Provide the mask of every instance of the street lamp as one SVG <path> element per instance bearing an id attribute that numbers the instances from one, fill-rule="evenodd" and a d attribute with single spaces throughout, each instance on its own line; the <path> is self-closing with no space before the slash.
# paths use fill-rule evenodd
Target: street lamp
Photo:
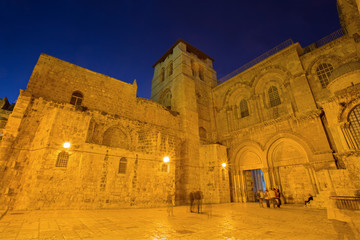
<path id="1" fill-rule="evenodd" d="M 165 163 L 168 163 L 170 160 L 171 159 L 167 156 L 166 155 L 163 159 L 164 164 Z"/>
<path id="2" fill-rule="evenodd" d="M 66 142 L 64 143 L 63 144 L 63 148 L 67 149 L 70 148 L 71 145 L 70 142 Z"/>
<path id="3" fill-rule="evenodd" d="M 222 167 L 224 168 L 228 165 L 226 163 L 222 163 Z"/>

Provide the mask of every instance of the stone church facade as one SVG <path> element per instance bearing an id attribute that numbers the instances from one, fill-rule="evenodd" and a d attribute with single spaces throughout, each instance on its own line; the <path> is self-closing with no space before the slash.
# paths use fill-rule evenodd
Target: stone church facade
<path id="1" fill-rule="evenodd" d="M 137 83 L 129 84 L 41 53 L 26 89 L 21 91 L 12 113 L 3 119 L 0 159 L 0 203 L 15 209 L 80 209 L 165 206 L 168 194 L 174 194 L 176 203 L 180 205 L 188 202 L 188 192 L 199 189 L 204 192 L 204 203 L 247 202 L 255 201 L 255 191 L 278 187 L 287 203 L 301 203 L 309 193 L 315 196 L 315 202 L 320 208 L 331 193 L 341 196 L 355 196 L 360 188 L 360 22 L 359 11 L 355 1 L 338 0 L 338 6 L 340 19 L 343 29 L 303 49 L 300 44 L 288 41 L 221 80 L 217 79 L 212 58 L 183 40 L 179 40 L 155 63 L 150 100 L 136 97 Z M 69 148 L 62 146 L 66 141 L 71 144 Z M 165 156 L 170 158 L 169 162 L 162 161 Z"/>

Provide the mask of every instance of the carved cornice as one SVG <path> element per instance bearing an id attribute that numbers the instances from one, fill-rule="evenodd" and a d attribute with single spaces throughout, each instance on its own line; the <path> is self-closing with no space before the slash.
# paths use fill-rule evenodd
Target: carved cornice
<path id="1" fill-rule="evenodd" d="M 240 135 L 243 135 L 249 132 L 254 131 L 265 128 L 265 127 L 273 125 L 277 125 L 279 123 L 286 121 L 298 121 L 296 122 L 306 121 L 310 119 L 315 119 L 319 118 L 322 112 L 322 110 L 318 109 L 310 111 L 300 114 L 293 115 L 295 114 L 291 114 L 274 119 L 273 119 L 256 124 L 237 130 L 231 132 L 225 135 L 225 133 L 221 139 L 221 141 L 231 139 Z"/>

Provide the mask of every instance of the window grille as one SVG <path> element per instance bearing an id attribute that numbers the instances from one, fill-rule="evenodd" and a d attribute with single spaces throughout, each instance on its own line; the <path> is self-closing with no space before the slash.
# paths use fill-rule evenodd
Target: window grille
<path id="1" fill-rule="evenodd" d="M 271 86 L 268 91 L 269 98 L 270 102 L 270 106 L 273 107 L 281 104 L 280 96 L 279 95 L 278 90 L 275 86 Z"/>
<path id="2" fill-rule="evenodd" d="M 161 168 L 161 172 L 168 172 L 168 165 L 164 163 L 165 164 L 162 164 Z"/>
<path id="3" fill-rule="evenodd" d="M 119 168 L 118 173 L 120 174 L 124 174 L 126 173 L 127 165 L 127 159 L 123 157 L 123 158 L 120 159 L 119 164 Z"/>
<path id="4" fill-rule="evenodd" d="M 240 103 L 240 105 L 241 117 L 243 118 L 247 116 L 249 116 L 249 112 L 247 102 L 244 98 Z"/>
<path id="5" fill-rule="evenodd" d="M 324 64 L 321 64 L 317 67 L 316 72 L 320 82 L 323 88 L 327 88 L 326 87 L 329 83 L 329 78 L 333 70 L 333 66 L 332 65 L 327 63 L 322 63 Z"/>
<path id="6" fill-rule="evenodd" d="M 77 91 L 73 92 L 70 102 L 70 104 L 77 106 L 80 106 L 83 100 L 83 96 L 81 92 Z"/>
<path id="7" fill-rule="evenodd" d="M 67 166 L 67 165 L 69 158 L 69 153 L 68 153 L 64 151 L 63 151 L 59 153 L 58 156 L 56 164 L 56 167 L 62 167 L 66 168 Z"/>
<path id="8" fill-rule="evenodd" d="M 165 77 L 165 71 L 163 66 L 160 70 L 160 74 L 159 78 L 160 82 L 164 81 Z"/>
<path id="9" fill-rule="evenodd" d="M 350 125 L 349 123 L 349 128 L 351 133 L 358 148 L 360 147 L 360 105 L 357 105 L 354 109 L 353 108 L 349 114 L 349 118 L 348 118 Z"/>

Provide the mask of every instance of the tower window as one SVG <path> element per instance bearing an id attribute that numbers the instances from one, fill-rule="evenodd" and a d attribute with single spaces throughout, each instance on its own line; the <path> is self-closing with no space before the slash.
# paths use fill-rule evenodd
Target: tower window
<path id="1" fill-rule="evenodd" d="M 204 69 L 201 65 L 199 68 L 199 76 L 200 80 L 204 80 Z"/>
<path id="2" fill-rule="evenodd" d="M 160 82 L 164 81 L 165 77 L 165 71 L 163 66 L 160 70 L 159 80 Z"/>
<path id="3" fill-rule="evenodd" d="M 241 117 L 243 118 L 247 116 L 249 116 L 249 112 L 247 102 L 244 98 L 240 103 L 240 105 Z"/>
<path id="4" fill-rule="evenodd" d="M 173 62 L 171 61 L 168 66 L 168 76 L 171 76 L 173 73 Z"/>
<path id="5" fill-rule="evenodd" d="M 268 91 L 269 98 L 270 102 L 270 106 L 273 107 L 281 104 L 280 96 L 279 95 L 278 90 L 275 86 L 271 86 Z"/>
<path id="6" fill-rule="evenodd" d="M 69 158 L 69 153 L 65 152 L 66 151 L 61 151 L 58 155 L 58 157 L 56 163 L 56 167 L 62 167 L 66 168 L 67 166 L 67 165 Z"/>
<path id="7" fill-rule="evenodd" d="M 329 78 L 333 70 L 333 66 L 332 65 L 327 63 L 323 63 L 318 66 L 316 70 L 316 73 L 323 88 L 327 88 L 326 87 L 329 83 Z"/>
<path id="8" fill-rule="evenodd" d="M 77 91 L 73 92 L 70 102 L 70 104 L 77 106 L 80 106 L 83 100 L 83 94 L 81 92 Z"/>
<path id="9" fill-rule="evenodd" d="M 126 173 L 127 165 L 127 159 L 123 157 L 123 158 L 120 159 L 119 164 L 119 168 L 118 173 L 120 174 L 124 174 Z"/>
<path id="10" fill-rule="evenodd" d="M 199 129 L 199 134 L 200 138 L 205 139 L 207 138 L 207 133 L 205 128 L 201 127 Z"/>
<path id="11" fill-rule="evenodd" d="M 357 105 L 354 109 L 353 108 L 349 114 L 348 120 L 350 124 L 349 123 L 349 127 L 351 134 L 352 135 L 357 146 L 357 148 L 360 148 L 360 105 Z"/>

